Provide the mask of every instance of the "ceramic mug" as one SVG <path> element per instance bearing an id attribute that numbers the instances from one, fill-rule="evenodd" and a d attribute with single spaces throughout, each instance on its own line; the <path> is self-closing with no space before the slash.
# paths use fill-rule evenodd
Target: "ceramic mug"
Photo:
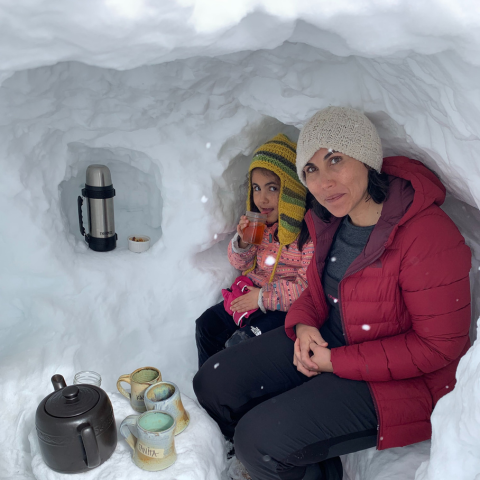
<path id="1" fill-rule="evenodd" d="M 144 402 L 147 410 L 159 410 L 168 412 L 175 418 L 176 424 L 175 435 L 177 435 L 183 431 L 188 425 L 190 420 L 188 412 L 184 408 L 182 403 L 179 389 L 174 383 L 165 381 L 163 382 L 159 382 L 147 388 L 144 395 Z"/>
<path id="2" fill-rule="evenodd" d="M 177 457 L 174 442 L 175 419 L 169 413 L 161 411 L 149 411 L 139 415 L 130 415 L 123 420 L 120 426 L 120 432 L 130 446 L 133 450 L 132 456 L 132 460 L 139 468 L 149 471 L 157 471 L 165 469 L 175 463 Z"/>
<path id="3" fill-rule="evenodd" d="M 142 413 L 146 411 L 146 408 L 144 402 L 144 391 L 150 386 L 162 380 L 161 374 L 159 370 L 153 367 L 143 367 L 134 371 L 133 373 L 120 376 L 117 382 L 117 388 L 122 395 L 129 399 L 132 407 L 137 412 Z M 125 382 L 131 385 L 131 392 L 127 392 L 121 385 L 121 382 Z"/>

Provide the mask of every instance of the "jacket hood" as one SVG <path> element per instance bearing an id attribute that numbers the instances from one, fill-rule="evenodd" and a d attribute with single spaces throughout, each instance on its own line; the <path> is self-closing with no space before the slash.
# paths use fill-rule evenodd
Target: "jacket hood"
<path id="1" fill-rule="evenodd" d="M 390 176 L 400 178 L 410 182 L 414 192 L 413 201 L 398 223 L 400 226 L 420 212 L 424 210 L 433 204 L 442 205 L 445 199 L 446 194 L 446 190 L 439 178 L 419 161 L 400 156 L 384 158 L 382 172 Z"/>
<path id="2" fill-rule="evenodd" d="M 389 189 L 387 197 L 384 203 L 381 215 L 365 247 L 363 254 L 358 257 L 349 268 L 346 273 L 369 264 L 392 242 L 399 227 L 433 204 L 440 206 L 444 201 L 446 193 L 445 188 L 435 174 L 418 161 L 401 156 L 383 158 L 382 172 L 389 176 Z M 329 223 L 325 223 L 310 210 L 306 217 L 311 236 L 315 243 L 317 264 L 322 272 L 322 265 L 328 252 L 335 233 L 341 222 L 340 218 L 332 217 Z"/>

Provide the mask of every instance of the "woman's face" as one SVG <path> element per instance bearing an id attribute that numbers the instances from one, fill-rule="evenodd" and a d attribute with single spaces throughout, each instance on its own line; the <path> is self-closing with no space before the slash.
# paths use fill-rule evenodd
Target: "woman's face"
<path id="1" fill-rule="evenodd" d="M 307 186 L 318 202 L 328 210 L 334 217 L 343 217 L 347 214 L 351 216 L 360 213 L 368 207 L 366 201 L 368 182 L 368 170 L 362 162 L 341 153 L 323 148 L 316 152 L 309 162 L 305 166 L 303 170 Z"/>
<path id="2" fill-rule="evenodd" d="M 266 173 L 258 169 L 254 169 L 252 172 L 251 177 L 253 196 L 253 201 L 260 212 L 267 215 L 267 223 L 271 224 L 278 221 L 278 208 L 279 194 L 281 185 L 278 176 L 272 173 Z"/>

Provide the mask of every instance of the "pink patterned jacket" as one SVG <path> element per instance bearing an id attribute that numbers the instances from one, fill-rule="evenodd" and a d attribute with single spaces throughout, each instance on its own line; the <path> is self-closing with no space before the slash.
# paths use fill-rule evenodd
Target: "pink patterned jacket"
<path id="1" fill-rule="evenodd" d="M 307 286 L 306 270 L 314 254 L 313 241 L 309 241 L 303 246 L 303 250 L 299 251 L 296 241 L 288 246 L 284 246 L 277 267 L 274 278 L 272 283 L 268 283 L 280 245 L 278 241 L 274 241 L 274 234 L 277 227 L 276 223 L 265 229 L 262 242 L 259 246 L 253 245 L 245 249 L 239 249 L 237 241 L 238 235 L 229 243 L 228 256 L 230 263 L 237 269 L 243 272 L 253 265 L 254 259 L 257 255 L 257 263 L 255 269 L 246 275 L 251 279 L 255 286 L 262 288 L 262 302 L 265 310 L 273 310 L 288 311 L 293 302 L 298 298 Z"/>

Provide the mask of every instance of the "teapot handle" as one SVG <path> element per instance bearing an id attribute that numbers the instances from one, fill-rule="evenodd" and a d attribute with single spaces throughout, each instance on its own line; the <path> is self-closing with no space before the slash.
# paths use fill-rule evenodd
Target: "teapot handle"
<path id="1" fill-rule="evenodd" d="M 82 439 L 86 455 L 86 462 L 88 468 L 94 468 L 100 465 L 101 461 L 100 455 L 94 429 L 87 423 L 81 426 L 80 434 Z"/>
<path id="2" fill-rule="evenodd" d="M 135 450 L 136 443 L 138 434 L 137 431 L 137 422 L 139 415 L 130 415 L 125 418 L 122 422 L 120 426 L 120 432 L 132 449 Z M 130 429 L 131 426 L 137 434 L 136 436 Z"/>

